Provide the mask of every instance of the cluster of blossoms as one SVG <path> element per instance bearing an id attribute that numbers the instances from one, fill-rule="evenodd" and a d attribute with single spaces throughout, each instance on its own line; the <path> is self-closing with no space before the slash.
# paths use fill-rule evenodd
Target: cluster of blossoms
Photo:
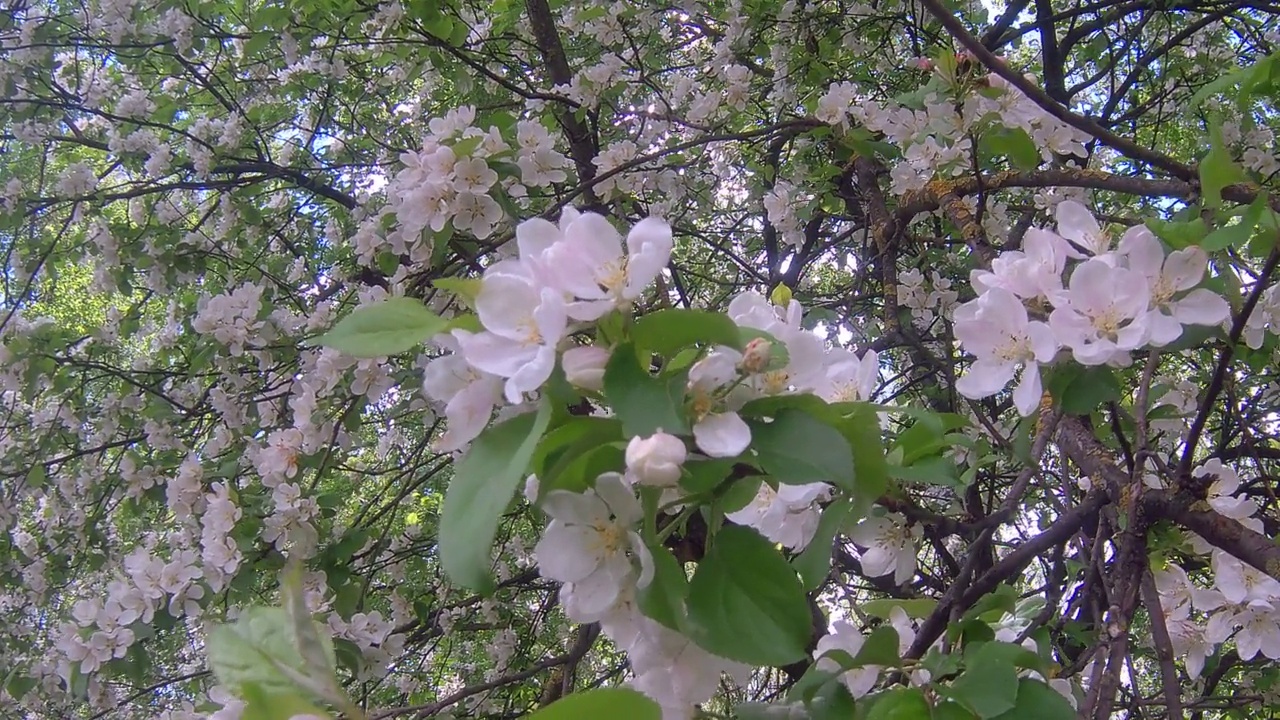
<path id="1" fill-rule="evenodd" d="M 853 123 L 884 135 L 888 141 L 904 149 L 904 158 L 891 169 L 892 189 L 897 193 L 920 189 L 933 177 L 954 176 L 968 172 L 973 151 L 971 138 L 984 132 L 994 118 L 1003 126 L 1025 131 L 1046 161 L 1052 159 L 1055 154 L 1085 156 L 1084 142 L 1089 137 L 1052 116 L 998 75 L 990 74 L 982 80 L 993 93 L 966 93 L 963 103 L 958 108 L 953 98 L 940 91 L 931 92 L 919 101 L 908 100 L 879 102 L 853 82 L 833 83 L 819 99 L 814 115 L 820 121 L 847 128 Z"/>
<path id="2" fill-rule="evenodd" d="M 1023 416 L 1033 413 L 1043 393 L 1039 365 L 1053 362 L 1061 349 L 1069 350 L 1075 361 L 1086 366 L 1128 366 L 1136 349 L 1164 347 L 1181 337 L 1185 325 L 1219 325 L 1231 316 L 1227 300 L 1200 285 L 1208 266 L 1207 254 L 1196 246 L 1168 253 L 1149 229 L 1140 225 L 1127 228 L 1117 244 L 1085 207 L 1076 201 L 1063 201 L 1056 209 L 1057 231 L 1029 228 L 1021 250 L 1004 252 L 992 262 L 991 271 L 974 270 L 970 279 L 979 297 L 958 307 L 954 313 L 956 338 L 977 360 L 957 383 L 957 390 L 966 397 L 977 399 L 998 393 L 1021 371 L 1021 378 L 1013 394 L 1014 403 Z"/>
<path id="3" fill-rule="evenodd" d="M 662 703 L 672 717 L 682 717 L 715 691 L 721 672 L 745 672 L 746 667 L 710 654 L 639 612 L 633 598 L 652 576 L 652 557 L 636 530 L 643 516 L 636 486 L 660 488 L 667 509 L 679 508 L 687 493 L 679 486 L 683 465 L 691 459 L 732 458 L 745 453 L 752 441 L 750 425 L 737 412 L 750 400 L 773 395 L 811 393 L 832 403 L 870 400 L 880 382 L 877 354 L 828 348 L 816 333 L 801 328 L 801 306 L 792 299 L 780 307 L 753 290 L 732 300 L 726 313 L 736 326 L 763 334 L 740 348 L 713 345 L 689 368 L 685 400 L 692 424 L 690 439 L 662 432 L 631 438 L 625 454 L 626 467 L 602 474 L 582 493 L 550 489 L 539 502 L 538 479 L 531 476 L 526 496 L 550 516 L 551 522 L 534 553 L 543 575 L 562 582 L 561 603 L 571 620 L 600 623 L 606 634 L 631 657 L 636 686 Z M 628 313 L 669 261 L 674 242 L 668 224 L 653 218 L 642 220 L 623 238 L 604 217 L 567 209 L 557 225 L 539 218 L 521 223 L 515 232 L 516 256 L 500 260 L 486 270 L 473 300 L 482 330 L 456 329 L 434 341 L 449 352 L 425 366 L 423 392 L 443 407 L 449 429 L 439 442 L 446 450 L 463 448 L 487 426 L 499 405 L 518 413 L 547 382 L 558 362 L 568 381 L 593 397 L 600 391 L 612 348 L 576 344 L 570 339 L 615 310 Z M 772 541 L 800 551 L 813 539 L 823 503 L 832 497 L 833 486 L 821 482 L 776 487 L 764 482 L 750 503 L 727 516 L 735 523 L 751 527 Z M 888 522 L 867 527 L 865 544 L 873 559 L 899 527 Z M 872 559 L 867 566 L 902 576 L 901 564 Z"/>
<path id="4" fill-rule="evenodd" d="M 1154 575 L 1174 652 L 1183 659 L 1189 676 L 1195 680 L 1203 671 L 1206 660 L 1214 654 L 1219 644 L 1232 638 L 1241 660 L 1248 662 L 1260 653 L 1271 660 L 1280 659 L 1280 583 L 1227 552 L 1212 546 L 1194 533 L 1189 533 L 1187 549 L 1199 556 L 1209 554 L 1211 582 L 1208 588 L 1198 586 L 1171 557 Z M 1265 532 L 1261 518 L 1255 517 L 1259 509 L 1258 502 L 1247 494 L 1236 471 L 1215 458 L 1203 464 L 1192 474 L 1209 482 L 1205 500 L 1214 511 L 1259 533 Z M 1163 488 L 1165 483 L 1157 476 L 1149 474 L 1143 481 L 1150 487 Z"/>
<path id="5" fill-rule="evenodd" d="M 530 187 L 546 187 L 566 180 L 569 161 L 556 147 L 545 126 L 533 120 L 522 120 L 515 126 L 516 144 L 514 149 L 496 125 L 485 129 L 475 126 L 476 108 L 465 105 L 429 122 L 430 131 L 419 150 L 401 153 L 402 169 L 388 181 L 385 195 L 388 202 L 381 212 L 367 218 L 355 235 L 356 251 L 364 263 L 371 265 L 380 251 L 407 256 L 415 263 L 430 262 L 435 242 L 424 232 L 440 233 L 448 227 L 480 239 L 488 238 L 507 215 L 494 196 L 497 190 L 514 197 L 523 195 Z M 381 229 L 384 216 L 395 217 L 396 225 L 386 232 Z M 501 177 L 497 169 L 514 161 L 515 171 L 504 169 Z"/>

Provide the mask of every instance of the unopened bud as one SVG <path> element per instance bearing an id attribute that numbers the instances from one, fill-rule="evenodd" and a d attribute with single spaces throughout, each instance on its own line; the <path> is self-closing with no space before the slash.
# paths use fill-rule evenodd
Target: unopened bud
<path id="1" fill-rule="evenodd" d="M 610 356 L 609 351 L 598 346 L 580 346 L 565 351 L 562 357 L 562 365 L 568 382 L 573 386 L 592 391 L 601 391 L 603 387 L 603 375 Z"/>
<path id="2" fill-rule="evenodd" d="M 626 448 L 625 459 L 628 473 L 638 484 L 660 487 L 674 487 L 681 476 L 681 467 L 687 458 L 687 450 L 682 439 L 659 431 L 647 438 L 633 437 Z"/>
<path id="3" fill-rule="evenodd" d="M 748 375 L 762 373 L 768 369 L 772 354 L 772 344 L 770 340 L 761 337 L 753 339 L 746 344 L 742 354 L 742 359 L 739 364 L 741 371 Z"/>

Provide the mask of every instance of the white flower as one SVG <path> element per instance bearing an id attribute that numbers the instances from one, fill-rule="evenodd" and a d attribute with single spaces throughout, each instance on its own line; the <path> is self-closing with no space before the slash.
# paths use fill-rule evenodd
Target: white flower
<path id="1" fill-rule="evenodd" d="M 867 548 L 859 554 L 863 572 L 870 577 L 877 577 L 893 573 L 895 583 L 900 585 L 909 581 L 914 576 L 916 565 L 916 554 L 915 541 L 923 534 L 919 526 L 906 527 L 901 516 L 893 513 L 880 517 L 871 517 L 863 520 L 848 536 L 857 546 Z"/>
<path id="2" fill-rule="evenodd" d="M 1058 234 L 1078 247 L 1083 249 L 1093 256 L 1103 255 L 1110 250 L 1112 239 L 1101 227 L 1090 211 L 1082 204 L 1073 200 L 1065 200 L 1056 207 L 1055 212 Z M 1083 257 L 1080 252 L 1069 250 L 1073 257 Z"/>
<path id="3" fill-rule="evenodd" d="M 821 508 L 818 503 L 830 496 L 831 486 L 825 483 L 814 483 L 799 485 L 780 484 L 776 491 L 766 482 L 762 482 L 755 497 L 742 509 L 726 514 L 726 518 L 735 523 L 756 529 L 767 539 L 796 551 L 803 550 L 814 537 L 821 515 Z"/>
<path id="4" fill-rule="evenodd" d="M 487 270 L 476 300 L 477 314 L 486 332 L 474 333 L 463 330 L 453 330 L 463 355 L 472 366 L 506 379 L 505 394 L 508 401 L 514 404 L 522 402 L 524 393 L 535 390 L 547 380 L 554 368 L 557 344 L 567 331 L 567 320 L 562 297 L 559 292 L 538 282 L 531 267 L 519 260 L 506 260 Z"/>
<path id="5" fill-rule="evenodd" d="M 823 399 L 833 403 L 845 402 L 866 401 L 871 399 L 879 382 L 879 356 L 874 350 L 867 350 L 860 359 L 847 349 L 835 349 L 827 358 L 826 367 L 826 382 L 817 394 Z"/>
<path id="6" fill-rule="evenodd" d="M 660 431 L 646 438 L 634 437 L 629 441 L 625 454 L 626 465 L 629 477 L 639 484 L 660 487 L 671 487 L 677 484 L 681 474 L 681 468 L 687 456 L 687 451 L 683 441 L 676 437 Z"/>
<path id="7" fill-rule="evenodd" d="M 1181 335 L 1183 324 L 1216 325 L 1230 317 L 1230 307 L 1225 299 L 1207 289 L 1201 288 L 1193 290 L 1180 299 L 1175 299 L 1175 295 L 1191 289 L 1200 282 L 1207 267 L 1208 258 L 1203 250 L 1195 246 L 1173 252 L 1166 257 L 1160 243 L 1151 232 L 1142 226 L 1136 226 L 1126 232 L 1120 243 L 1120 252 L 1126 257 L 1127 266 L 1145 276 L 1150 288 L 1150 309 L 1146 318 L 1151 344 L 1159 347 L 1174 341 Z"/>
<path id="8" fill-rule="evenodd" d="M 1048 325 L 1038 321 L 1030 321 L 1021 300 L 1008 291 L 998 288 L 992 288 L 976 299 L 957 308 L 955 312 L 955 335 L 965 349 L 977 357 L 976 361 L 956 383 L 957 392 L 971 399 L 986 397 L 1001 391 L 1022 367 L 1021 379 L 1013 394 L 1015 406 L 1023 416 L 1030 415 L 1039 404 L 1042 392 L 1039 363 L 1052 361 L 1059 345 Z"/>
<path id="9" fill-rule="evenodd" d="M 494 408 L 502 399 L 502 380 L 498 376 L 473 368 L 461 355 L 451 354 L 432 360 L 424 370 L 423 392 L 432 400 L 445 403 L 446 431 L 436 446 L 443 451 L 457 450 L 477 437 L 489 422 Z M 439 341 L 447 345 L 455 344 L 452 337 L 444 336 Z"/>
<path id="10" fill-rule="evenodd" d="M 1047 299 L 1062 290 L 1062 276 L 1070 248 L 1063 238 L 1052 232 L 1038 228 L 1029 228 L 1024 238 L 1022 251 L 1005 251 L 992 262 L 992 271 L 974 270 L 971 274 L 971 282 L 976 292 L 981 294 L 992 288 L 1002 288 L 1026 300 Z"/>
<path id="11" fill-rule="evenodd" d="M 623 587 L 632 584 L 645 585 L 652 572 L 652 560 L 640 536 L 632 529 L 644 515 L 640 504 L 618 473 L 607 473 L 598 477 L 594 488 L 580 494 L 554 489 L 544 497 L 541 507 L 553 519 L 533 551 L 541 572 L 546 577 L 565 583 L 561 596 L 570 617 L 579 622 L 594 622 L 616 602 Z M 636 580 L 634 562 L 637 558 L 641 564 L 641 576 Z"/>
<path id="12" fill-rule="evenodd" d="M 1135 270 L 1113 266 L 1104 260 L 1092 258 L 1079 265 L 1072 273 L 1067 290 L 1054 299 L 1055 307 L 1049 318 L 1049 325 L 1060 343 L 1071 348 L 1074 358 L 1083 365 L 1126 364 L 1129 360 L 1128 351 L 1142 346 L 1147 340 L 1146 316 L 1151 297 L 1145 276 Z"/>
<path id="13" fill-rule="evenodd" d="M 695 421 L 693 432 L 695 443 L 702 452 L 712 457 L 734 457 L 745 451 L 751 442 L 750 429 L 737 413 L 732 411 L 718 411 L 723 404 L 723 400 L 717 397 L 718 391 L 738 377 L 737 367 L 742 355 L 729 348 L 717 347 L 691 368 L 689 374 L 689 391 L 692 396 L 692 408 Z"/>
<path id="14" fill-rule="evenodd" d="M 832 658 L 822 657 L 827 653 L 834 650 L 844 651 L 855 658 L 866 639 L 857 628 L 844 621 L 837 621 L 832 627 L 832 632 L 819 639 L 813 654 L 817 661 L 816 666 L 819 671 L 834 672 L 840 670 L 841 664 Z M 873 664 L 847 670 L 840 674 L 839 679 L 855 699 L 866 696 L 876 684 L 881 668 Z"/>
<path id="15" fill-rule="evenodd" d="M 563 240 L 548 251 L 547 268 L 554 276 L 557 284 L 579 300 L 568 304 L 566 310 L 571 318 L 586 321 L 595 320 L 616 308 L 628 308 L 660 273 L 669 260 L 674 241 L 668 224 L 658 218 L 647 218 L 634 225 L 626 239 L 627 252 L 624 256 L 621 236 L 604 217 L 593 213 L 582 213 L 563 229 Z"/>

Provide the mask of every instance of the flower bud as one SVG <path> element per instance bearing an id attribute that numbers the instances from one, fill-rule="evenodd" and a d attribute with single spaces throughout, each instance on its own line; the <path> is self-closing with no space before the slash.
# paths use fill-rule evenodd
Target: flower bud
<path id="1" fill-rule="evenodd" d="M 764 372 L 768 369 L 771 359 L 771 341 L 763 337 L 755 338 L 748 342 L 743 350 L 739 367 L 746 374 L 755 374 Z"/>
<path id="2" fill-rule="evenodd" d="M 596 346 L 582 346 L 569 349 L 563 353 L 562 364 L 567 380 L 570 384 L 586 390 L 601 391 L 603 386 L 603 377 L 605 368 L 610 356 L 609 350 Z"/>
<path id="3" fill-rule="evenodd" d="M 660 431 L 647 438 L 635 437 L 629 442 L 625 454 L 625 459 L 628 472 L 639 484 L 660 487 L 674 487 L 678 481 L 681 473 L 681 466 L 686 460 L 687 454 L 686 445 L 677 437 Z"/>

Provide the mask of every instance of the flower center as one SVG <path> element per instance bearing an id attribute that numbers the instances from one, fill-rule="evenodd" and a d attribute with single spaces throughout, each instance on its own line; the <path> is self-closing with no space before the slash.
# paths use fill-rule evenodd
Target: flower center
<path id="1" fill-rule="evenodd" d="M 620 296 L 626 282 L 626 258 L 620 258 L 606 263 L 600 270 L 597 283 L 602 290 L 614 296 Z"/>

